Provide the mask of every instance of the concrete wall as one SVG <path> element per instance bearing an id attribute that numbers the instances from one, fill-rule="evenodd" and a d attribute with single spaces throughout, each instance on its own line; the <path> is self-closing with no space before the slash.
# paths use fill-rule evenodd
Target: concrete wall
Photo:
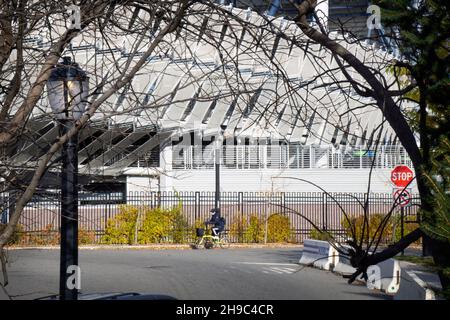
<path id="1" fill-rule="evenodd" d="M 369 169 L 287 169 L 283 170 L 275 169 L 254 170 L 250 169 L 245 170 L 227 169 L 223 168 L 221 171 L 221 191 L 243 191 L 264 192 L 268 191 L 291 192 L 319 192 L 320 190 L 305 182 L 289 179 L 275 178 L 278 177 L 294 177 L 308 180 L 320 186 L 329 192 L 366 192 L 369 178 Z M 174 170 L 161 177 L 161 191 L 168 191 L 172 190 L 183 191 L 215 191 L 215 170 Z M 390 175 L 391 169 L 374 169 L 372 177 L 371 192 L 392 193 L 392 187 L 390 181 Z M 414 183 L 413 192 L 418 192 Z"/>

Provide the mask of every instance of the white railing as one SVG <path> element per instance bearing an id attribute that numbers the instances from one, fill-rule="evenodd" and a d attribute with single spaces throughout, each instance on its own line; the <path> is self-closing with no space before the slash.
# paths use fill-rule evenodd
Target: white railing
<path id="1" fill-rule="evenodd" d="M 368 149 L 362 146 L 349 147 L 319 146 L 313 145 L 305 146 L 297 144 L 293 145 L 243 145 L 223 146 L 221 161 L 221 166 L 226 168 L 235 169 L 280 169 L 284 168 L 297 169 L 309 168 L 352 169 L 370 168 L 373 164 L 375 168 L 392 168 L 400 164 L 412 166 L 411 161 L 402 146 L 386 145 Z M 172 167 L 176 169 L 206 169 L 214 167 L 215 151 L 211 148 L 188 146 L 173 146 Z"/>

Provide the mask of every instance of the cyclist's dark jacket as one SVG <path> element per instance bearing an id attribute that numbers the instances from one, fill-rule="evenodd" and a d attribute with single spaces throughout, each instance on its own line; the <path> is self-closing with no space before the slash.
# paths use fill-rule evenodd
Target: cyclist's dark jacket
<path id="1" fill-rule="evenodd" d="M 214 227 L 217 228 L 218 228 L 218 232 L 222 232 L 225 228 L 225 220 L 223 217 L 219 217 L 219 214 L 217 213 L 215 213 L 211 218 L 208 224 L 214 224 Z"/>

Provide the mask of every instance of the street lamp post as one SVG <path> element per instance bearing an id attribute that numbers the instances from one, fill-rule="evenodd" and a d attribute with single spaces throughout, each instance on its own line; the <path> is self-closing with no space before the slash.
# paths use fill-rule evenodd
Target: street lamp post
<path id="1" fill-rule="evenodd" d="M 61 225 L 60 229 L 61 241 L 60 264 L 60 284 L 59 291 L 61 300 L 77 300 L 79 285 L 78 248 L 78 192 L 77 187 L 78 165 L 77 151 L 78 147 L 78 137 L 76 133 L 64 143 L 62 150 L 61 213 Z M 58 63 L 52 70 L 47 85 L 49 103 L 58 122 L 61 136 L 69 132 L 76 122 L 85 111 L 89 87 L 87 74 L 76 63 L 71 62 L 70 57 L 64 57 L 62 63 Z"/>
<path id="2" fill-rule="evenodd" d="M 220 168 L 222 155 L 222 151 L 223 139 L 224 133 L 227 127 L 226 125 L 221 125 L 220 135 L 217 140 L 215 154 L 215 211 L 219 213 L 219 218 L 220 216 Z"/>

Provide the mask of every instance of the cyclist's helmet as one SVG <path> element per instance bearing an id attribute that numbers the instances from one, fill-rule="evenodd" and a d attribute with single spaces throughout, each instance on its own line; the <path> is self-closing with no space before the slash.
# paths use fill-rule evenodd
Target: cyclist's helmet
<path id="1" fill-rule="evenodd" d="M 219 209 L 212 208 L 210 211 L 211 216 L 211 220 L 215 220 L 219 218 L 220 217 L 220 213 Z"/>

